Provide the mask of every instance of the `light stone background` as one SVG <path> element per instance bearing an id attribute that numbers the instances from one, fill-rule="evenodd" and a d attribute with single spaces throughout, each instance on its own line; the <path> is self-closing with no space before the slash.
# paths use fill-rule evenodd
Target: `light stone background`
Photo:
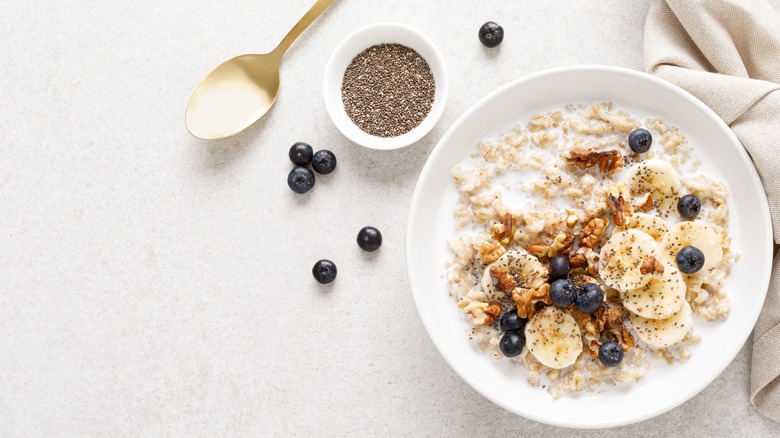
<path id="1" fill-rule="evenodd" d="M 502 410 L 473 391 L 448 368 L 424 332 L 409 292 L 404 263 L 405 221 L 416 178 L 435 142 L 460 114 L 485 94 L 515 78 L 550 67 L 589 63 L 641 68 L 643 24 L 648 2 L 617 0 L 503 1 L 339 0 L 289 51 L 282 66 L 283 87 L 276 106 L 260 123 L 230 140 L 204 143 L 189 136 L 183 125 L 184 108 L 195 85 L 212 67 L 237 54 L 269 51 L 306 9 L 310 1 L 22 1 L 0 0 L 0 436 L 199 436 L 270 435 L 563 436 L 779 436 L 780 426 L 762 417 L 750 405 L 748 395 L 750 343 L 715 383 L 681 407 L 641 424 L 600 432 L 559 429 L 532 422 Z M 450 102 L 434 132 L 409 149 L 383 153 L 364 150 L 343 138 L 329 121 L 322 102 L 322 72 L 329 54 L 338 42 L 357 27 L 380 21 L 400 21 L 422 30 L 440 47 L 451 72 Z M 339 165 L 334 175 L 319 178 L 312 193 L 296 197 L 286 186 L 288 146 L 300 140 L 335 151 Z M 486 20 L 500 21 L 506 31 L 505 43 L 495 51 L 481 48 L 476 37 L 477 28 Z M 372 256 L 360 252 L 354 241 L 358 229 L 370 223 L 383 231 L 384 247 Z M 310 268 L 319 257 L 336 261 L 340 275 L 331 287 L 320 287 L 311 278 Z"/>

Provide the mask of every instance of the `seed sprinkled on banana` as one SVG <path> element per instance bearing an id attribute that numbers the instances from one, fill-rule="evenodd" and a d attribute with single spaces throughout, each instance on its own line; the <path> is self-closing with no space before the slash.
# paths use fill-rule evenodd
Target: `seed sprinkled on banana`
<path id="1" fill-rule="evenodd" d="M 669 317 L 680 310 L 686 294 L 686 284 L 679 270 L 672 264 L 663 261 L 664 267 L 663 274 L 653 278 L 645 285 L 637 289 L 621 292 L 620 296 L 624 307 L 638 316 L 650 319 L 664 319 Z"/>
<path id="2" fill-rule="evenodd" d="M 603 247 L 600 254 L 600 268 L 599 273 L 602 279 L 607 285 L 620 291 L 634 290 L 643 286 L 655 275 L 651 273 L 642 274 L 642 265 L 649 257 L 660 258 L 660 252 L 658 244 L 651 236 L 644 232 L 634 229 L 624 231 L 613 234 Z"/>
<path id="3" fill-rule="evenodd" d="M 569 312 L 554 306 L 548 306 L 537 312 L 525 326 L 526 344 L 536 359 L 544 365 L 556 369 L 561 369 L 574 363 L 584 348 L 580 328 L 573 316 Z"/>
<path id="4" fill-rule="evenodd" d="M 633 328 L 641 339 L 649 345 L 659 348 L 664 348 L 672 345 L 682 340 L 691 328 L 693 323 L 692 316 L 692 310 L 688 302 L 683 300 L 681 309 L 666 319 L 647 319 L 630 312 L 629 317 Z"/>
<path id="5" fill-rule="evenodd" d="M 681 184 L 679 176 L 677 172 L 669 162 L 657 158 L 653 158 L 639 163 L 633 167 L 629 185 L 632 194 L 639 195 L 650 193 L 657 208 L 666 214 L 676 209 L 676 205 L 681 192 Z"/>
<path id="6" fill-rule="evenodd" d="M 543 284 L 548 274 L 548 268 L 544 265 L 534 256 L 523 250 L 510 250 L 505 253 L 497 260 L 486 267 L 482 277 L 481 284 L 485 293 L 490 297 L 495 296 L 497 292 L 498 280 L 495 275 L 497 270 L 502 270 L 512 277 L 516 284 L 531 288 L 537 288 Z"/>

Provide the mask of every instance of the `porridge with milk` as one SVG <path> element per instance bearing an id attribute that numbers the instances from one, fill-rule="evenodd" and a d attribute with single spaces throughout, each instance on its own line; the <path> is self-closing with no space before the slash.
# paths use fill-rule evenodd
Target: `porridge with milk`
<path id="1" fill-rule="evenodd" d="M 456 237 L 448 243 L 452 256 L 447 268 L 448 288 L 470 325 L 467 335 L 487 354 L 512 360 L 527 370 L 529 384 L 546 387 L 553 396 L 641 379 L 653 361 L 672 363 L 688 359 L 701 339 L 695 333 L 695 320 L 728 319 L 731 303 L 722 285 L 738 255 L 732 250 L 728 227 L 727 185 L 702 173 L 683 132 L 657 118 L 639 119 L 609 103 L 594 103 L 538 113 L 497 139 L 478 142 L 470 161 L 451 170 L 460 196 L 455 207 Z M 523 203 L 509 198 L 522 193 Z"/>

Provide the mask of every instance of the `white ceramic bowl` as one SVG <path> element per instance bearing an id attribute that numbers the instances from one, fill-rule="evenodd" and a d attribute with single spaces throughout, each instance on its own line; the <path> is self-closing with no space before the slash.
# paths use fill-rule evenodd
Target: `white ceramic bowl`
<path id="1" fill-rule="evenodd" d="M 340 132 L 352 141 L 367 148 L 381 150 L 391 150 L 407 146 L 419 140 L 430 131 L 439 119 L 446 104 L 449 84 L 447 72 L 443 57 L 430 39 L 420 32 L 406 25 L 395 23 L 377 23 L 358 29 L 343 40 L 333 52 L 325 68 L 324 83 L 324 98 L 327 112 Z M 383 43 L 397 43 L 413 49 L 425 59 L 431 69 L 435 82 L 435 93 L 434 100 L 430 113 L 416 128 L 405 134 L 395 137 L 385 138 L 372 135 L 363 131 L 352 122 L 345 110 L 342 100 L 341 88 L 345 71 L 353 58 L 369 47 Z"/>
<path id="2" fill-rule="evenodd" d="M 758 176 L 747 154 L 731 130 L 704 104 L 680 88 L 641 72 L 613 67 L 581 66 L 550 70 L 522 78 L 495 91 L 470 108 L 445 134 L 431 154 L 420 176 L 413 196 L 408 223 L 406 247 L 407 269 L 414 300 L 427 332 L 446 361 L 468 384 L 487 398 L 510 411 L 541 422 L 565 427 L 594 428 L 612 427 L 637 422 L 660 414 L 688 400 L 708 385 L 728 366 L 749 336 L 763 304 L 769 280 L 772 256 L 772 234 L 767 202 Z M 743 256 L 734 266 L 725 285 L 733 302 L 732 313 L 726 321 L 708 322 L 695 318 L 694 329 L 702 338 L 701 344 L 691 347 L 692 357 L 686 362 L 668 366 L 655 362 L 644 379 L 611 387 L 603 385 L 600 392 L 564 396 L 556 400 L 544 389 L 531 387 L 526 381 L 524 368 L 507 360 L 496 361 L 489 355 L 478 350 L 466 336 L 467 322 L 446 288 L 445 263 L 451 259 L 445 242 L 455 236 L 453 211 L 458 195 L 450 174 L 452 167 L 466 159 L 480 139 L 495 138 L 535 112 L 561 108 L 568 103 L 611 101 L 633 113 L 659 116 L 666 122 L 681 129 L 706 168 L 729 185 L 730 234 L 735 248 Z"/>

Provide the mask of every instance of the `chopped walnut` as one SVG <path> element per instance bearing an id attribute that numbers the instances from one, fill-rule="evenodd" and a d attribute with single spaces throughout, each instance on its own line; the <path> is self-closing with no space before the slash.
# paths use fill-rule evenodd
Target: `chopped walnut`
<path id="1" fill-rule="evenodd" d="M 608 220 L 601 218 L 594 218 L 589 221 L 584 228 L 582 236 L 580 240 L 580 246 L 583 247 L 592 249 L 602 236 L 608 224 Z"/>
<path id="2" fill-rule="evenodd" d="M 539 264 L 538 268 L 534 268 L 526 272 L 525 278 L 523 279 L 524 283 L 523 286 L 530 288 L 541 288 L 546 284 L 549 277 L 549 269 L 546 265 Z"/>
<path id="3" fill-rule="evenodd" d="M 574 235 L 566 231 L 556 234 L 553 241 L 550 245 L 546 254 L 550 257 L 557 255 L 569 253 L 572 249 L 572 245 L 575 237 Z"/>
<path id="4" fill-rule="evenodd" d="M 604 329 L 608 332 L 607 336 L 611 338 L 610 334 L 616 338 L 616 341 L 624 351 L 628 351 L 635 347 L 634 339 L 630 332 L 630 323 L 627 316 L 623 310 L 616 308 L 611 308 L 604 311 L 605 317 Z"/>
<path id="5" fill-rule="evenodd" d="M 488 303 L 486 303 L 479 301 L 467 299 L 459 301 L 458 306 L 460 308 L 467 314 L 471 315 L 473 322 L 478 325 L 482 325 L 487 323 L 488 315 L 485 311 L 488 307 Z"/>
<path id="6" fill-rule="evenodd" d="M 627 218 L 633 215 L 633 209 L 630 202 L 630 193 L 626 184 L 624 183 L 620 183 L 610 188 L 607 194 L 608 199 L 608 203 L 614 214 L 614 221 L 617 226 L 625 226 L 627 223 Z"/>
<path id="7" fill-rule="evenodd" d="M 496 266 L 492 266 L 489 268 L 489 272 L 492 278 L 494 285 L 497 291 L 503 292 L 507 292 L 516 287 L 516 283 L 513 277 L 511 276 L 506 268 Z"/>
<path id="8" fill-rule="evenodd" d="M 640 209 L 646 212 L 652 210 L 654 203 L 653 199 L 652 194 L 648 192 L 644 195 L 640 196 L 637 200 L 636 206 Z"/>
<path id="9" fill-rule="evenodd" d="M 640 272 L 644 275 L 649 274 L 656 275 L 660 275 L 664 273 L 664 267 L 662 263 L 652 256 L 648 256 L 643 262 L 640 268 Z"/>
<path id="10" fill-rule="evenodd" d="M 581 247 L 573 254 L 569 258 L 570 268 L 580 268 L 585 267 L 589 264 L 585 256 L 585 252 L 586 248 Z"/>
<path id="11" fill-rule="evenodd" d="M 566 225 L 571 228 L 575 226 L 579 220 L 577 216 L 574 214 L 569 214 L 566 219 Z"/>
<path id="12" fill-rule="evenodd" d="M 498 243 L 490 244 L 486 242 L 482 242 L 480 249 L 480 253 L 484 264 L 489 264 L 494 262 L 503 255 L 504 255 L 506 251 L 502 245 Z"/>
<path id="13" fill-rule="evenodd" d="M 541 257 L 546 256 L 549 249 L 549 246 L 545 245 L 532 245 L 526 248 L 526 250 L 530 253 L 538 257 Z"/>
<path id="14" fill-rule="evenodd" d="M 510 213 L 506 213 L 501 219 L 500 222 L 496 222 L 491 226 L 493 237 L 502 244 L 505 245 L 509 244 L 510 241 L 514 232 L 514 219 Z"/>
<path id="15" fill-rule="evenodd" d="M 584 150 L 578 150 L 570 150 L 567 159 L 579 168 L 583 170 L 592 167 L 597 166 L 602 173 L 614 174 L 621 170 L 623 166 L 622 153 L 618 150 L 611 150 L 599 152 L 592 149 Z"/>
<path id="16" fill-rule="evenodd" d="M 548 305 L 553 305 L 549 295 L 550 284 L 544 282 L 540 287 L 535 289 L 531 288 L 515 288 L 512 292 L 512 298 L 517 306 L 517 312 L 519 317 L 524 318 L 532 318 L 536 311 L 536 303 L 541 302 Z"/>
<path id="17" fill-rule="evenodd" d="M 586 338 L 590 339 L 589 350 L 591 357 L 596 358 L 598 355 L 598 351 L 602 343 L 600 339 L 601 335 L 618 343 L 624 351 L 630 351 L 635 345 L 634 339 L 630 332 L 630 323 L 624 310 L 617 308 L 611 308 L 603 304 L 591 315 L 585 314 L 582 315 L 582 323 L 586 333 Z"/>
<path id="18" fill-rule="evenodd" d="M 624 226 L 627 224 L 626 217 L 631 215 L 626 213 L 630 205 L 626 201 L 621 194 L 616 197 L 612 195 L 608 196 L 609 203 L 614 213 L 614 221 L 616 225 L 620 226 Z"/>
<path id="19" fill-rule="evenodd" d="M 600 258 L 598 253 L 597 253 L 592 249 L 586 249 L 585 254 L 586 260 L 588 261 L 588 265 L 587 270 L 590 276 L 596 276 L 598 272 L 596 268 L 596 264 L 597 264 Z"/>
<path id="20" fill-rule="evenodd" d="M 487 315 L 485 319 L 485 323 L 490 323 L 496 320 L 500 315 L 502 310 L 500 305 L 497 303 L 491 303 L 484 309 L 484 313 Z"/>

